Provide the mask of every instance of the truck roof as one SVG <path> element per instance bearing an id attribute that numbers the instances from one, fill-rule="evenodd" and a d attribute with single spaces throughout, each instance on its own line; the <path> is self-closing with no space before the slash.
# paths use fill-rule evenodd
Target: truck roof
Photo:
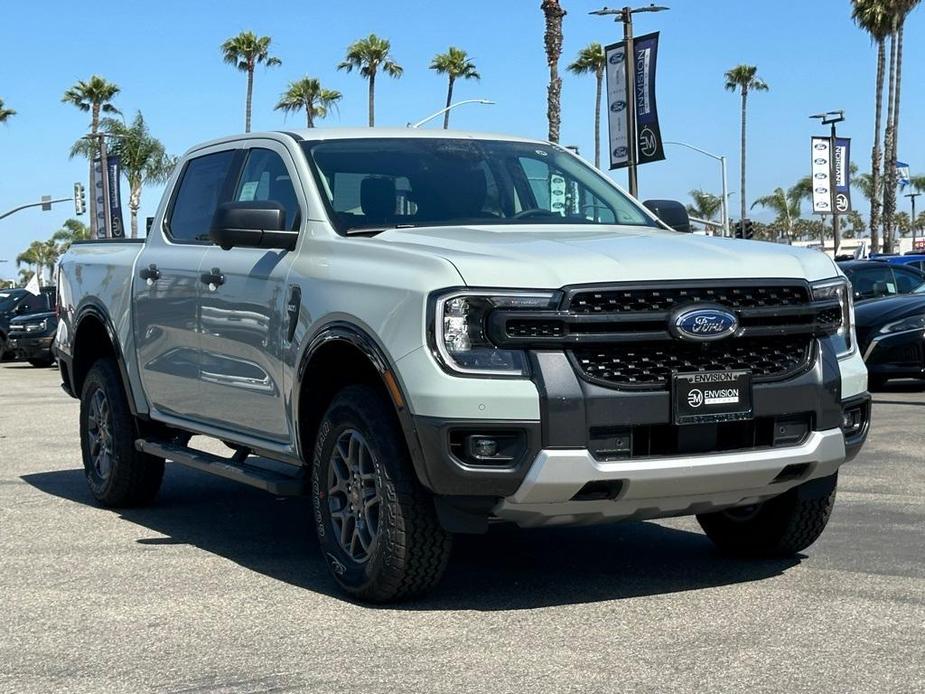
<path id="1" fill-rule="evenodd" d="M 310 141 L 352 139 L 385 138 L 460 139 L 494 140 L 541 144 L 549 144 L 546 141 L 504 134 L 455 130 L 385 127 L 369 127 L 335 128 L 317 127 L 272 131 L 244 133 L 222 137 L 198 144 L 189 150 L 190 152 L 223 143 L 243 140 L 265 138 L 280 140 L 289 137 Z"/>

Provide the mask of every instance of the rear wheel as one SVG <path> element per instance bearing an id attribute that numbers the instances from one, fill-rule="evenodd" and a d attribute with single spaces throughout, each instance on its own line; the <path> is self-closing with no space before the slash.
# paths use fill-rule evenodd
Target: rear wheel
<path id="1" fill-rule="evenodd" d="M 868 380 L 869 389 L 874 390 L 880 390 L 884 388 L 888 381 L 887 377 L 874 375 L 869 375 Z"/>
<path id="2" fill-rule="evenodd" d="M 761 504 L 698 515 L 697 520 L 709 538 L 721 549 L 732 554 L 746 556 L 791 556 L 812 545 L 820 536 L 827 524 L 833 508 L 836 494 L 837 474 L 829 478 L 809 482 Z"/>
<path id="3" fill-rule="evenodd" d="M 97 501 L 106 506 L 122 507 L 142 505 L 151 502 L 159 491 L 164 469 L 164 460 L 140 452 L 135 449 L 136 425 L 129 409 L 120 375 L 114 361 L 105 357 L 94 364 L 85 378 L 81 394 L 80 427 L 81 446 L 84 468 L 90 490 Z"/>
<path id="4" fill-rule="evenodd" d="M 312 468 L 312 496 L 316 527 L 322 551 L 333 576 L 343 589 L 359 599 L 382 602 L 404 598 L 427 591 L 440 581 L 449 557 L 452 538 L 439 524 L 431 496 L 417 482 L 398 426 L 388 405 L 376 391 L 366 386 L 349 386 L 337 396 L 324 416 L 317 435 Z"/>

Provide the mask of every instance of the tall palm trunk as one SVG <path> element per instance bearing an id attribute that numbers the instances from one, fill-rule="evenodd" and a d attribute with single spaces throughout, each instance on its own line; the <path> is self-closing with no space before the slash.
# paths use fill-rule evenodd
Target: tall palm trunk
<path id="1" fill-rule="evenodd" d="M 446 110 L 444 114 L 444 121 L 443 128 L 448 130 L 450 114 L 450 107 L 451 105 L 455 79 L 453 75 L 449 75 L 448 80 L 448 88 L 446 102 Z"/>
<path id="2" fill-rule="evenodd" d="M 91 138 L 90 144 L 89 169 L 90 207 L 90 223 L 91 239 L 97 239 L 97 199 L 96 190 L 94 186 L 94 160 L 98 143 L 96 138 Z M 96 135 L 99 127 L 100 113 L 100 105 L 95 103 L 91 106 L 91 134 Z"/>
<path id="3" fill-rule="evenodd" d="M 601 145 L 600 142 L 600 108 L 602 93 L 604 72 L 602 68 L 596 69 L 596 92 L 594 114 L 595 114 L 594 125 L 594 132 L 595 154 L 594 162 L 596 168 L 600 168 Z"/>
<path id="4" fill-rule="evenodd" d="M 369 127 L 374 127 L 375 123 L 375 79 L 376 73 L 371 71 L 368 81 L 368 119 Z"/>
<path id="5" fill-rule="evenodd" d="M 129 198 L 130 218 L 131 238 L 135 240 L 138 236 L 138 211 L 140 207 L 142 188 L 142 184 L 140 180 L 132 180 L 130 183 L 130 194 Z"/>
<path id="6" fill-rule="evenodd" d="M 880 143 L 882 120 L 883 85 L 885 65 L 885 49 L 883 39 L 878 39 L 877 44 L 878 49 L 875 94 L 875 118 L 874 141 L 871 157 L 871 179 L 872 195 L 870 203 L 870 235 L 872 252 L 879 252 L 880 240 L 881 207 L 880 190 L 882 185 L 881 176 L 881 154 Z"/>
<path id="7" fill-rule="evenodd" d="M 245 119 L 245 132 L 248 133 L 251 131 L 251 119 L 252 103 L 253 85 L 254 67 L 250 66 L 247 71 L 247 87 L 246 96 Z"/>
<path id="8" fill-rule="evenodd" d="M 894 221 L 897 205 L 897 195 L 896 188 L 898 184 L 898 176 L 897 169 L 900 111 L 900 102 L 902 71 L 903 35 L 904 17 L 900 21 L 896 35 L 897 49 L 893 119 L 893 134 L 890 157 L 892 172 L 892 187 L 890 191 L 890 199 Z M 891 243 L 891 251 L 893 250 Z"/>
<path id="9" fill-rule="evenodd" d="M 546 28 L 544 36 L 545 48 L 549 70 L 549 82 L 547 90 L 547 102 L 548 140 L 555 143 L 559 142 L 561 119 L 561 90 L 562 82 L 558 72 L 558 62 L 561 55 L 563 38 L 562 27 L 563 16 L 567 13 L 561 7 L 558 0 L 543 0 L 541 7 L 544 13 L 546 22 Z"/>
<path id="10" fill-rule="evenodd" d="M 306 122 L 307 128 L 314 128 L 314 121 L 312 105 L 310 104 L 306 104 Z"/>
<path id="11" fill-rule="evenodd" d="M 741 131 L 740 154 L 740 220 L 744 223 L 747 213 L 746 182 L 746 124 L 747 102 L 747 89 L 743 87 L 741 94 Z"/>
<path id="12" fill-rule="evenodd" d="M 884 143 L 885 158 L 883 196 L 883 250 L 888 253 L 892 252 L 894 225 L 896 176 L 895 165 L 893 158 L 895 91 L 897 45 L 895 29 L 896 24 L 894 19 L 894 32 L 890 38 L 890 60 L 887 105 L 887 122 Z"/>

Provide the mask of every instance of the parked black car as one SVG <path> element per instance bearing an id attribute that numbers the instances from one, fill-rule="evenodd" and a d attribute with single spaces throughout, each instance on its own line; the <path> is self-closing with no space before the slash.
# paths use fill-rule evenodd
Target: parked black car
<path id="1" fill-rule="evenodd" d="M 28 291 L 20 288 L 0 290 L 0 360 L 9 355 L 10 351 L 9 339 L 10 325 L 11 321 L 18 317 L 39 313 L 53 311 L 56 299 L 55 287 L 44 287 L 39 295 L 35 295 Z"/>
<path id="2" fill-rule="evenodd" d="M 925 286 L 913 293 L 863 302 L 856 307 L 856 326 L 859 348 L 868 368 L 871 388 L 881 386 L 891 378 L 925 378 Z"/>
<path id="3" fill-rule="evenodd" d="M 925 284 L 925 273 L 908 266 L 896 265 L 878 260 L 851 260 L 837 263 L 852 283 L 855 301 L 860 301 L 894 295 L 911 293 Z"/>
<path id="4" fill-rule="evenodd" d="M 52 352 L 52 346 L 57 329 L 58 321 L 54 311 L 47 311 L 19 316 L 10 320 L 8 344 L 16 359 L 28 361 L 33 367 L 46 368 L 51 366 L 55 363 L 55 358 Z"/>

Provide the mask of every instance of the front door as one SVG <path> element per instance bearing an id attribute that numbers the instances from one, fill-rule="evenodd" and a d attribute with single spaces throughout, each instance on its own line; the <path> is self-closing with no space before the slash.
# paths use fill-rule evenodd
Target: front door
<path id="1" fill-rule="evenodd" d="M 136 349 L 141 379 L 150 404 L 161 414 L 188 419 L 197 419 L 200 393 L 200 345 L 198 315 L 198 302 L 200 290 L 200 266 L 208 248 L 208 231 L 214 211 L 224 191 L 230 190 L 227 181 L 233 168 L 235 150 L 224 149 L 188 160 L 165 212 L 162 227 L 153 230 L 136 264 L 133 288 Z"/>
<path id="2" fill-rule="evenodd" d="M 291 445 L 292 437 L 287 417 L 283 373 L 287 320 L 287 279 L 293 254 L 287 251 L 235 247 L 226 251 L 212 245 L 206 253 L 201 269 L 200 301 L 201 323 L 201 418 L 209 424 L 281 444 Z M 298 230 L 302 224 L 304 204 L 297 193 L 301 188 L 290 155 L 282 145 L 269 141 L 250 147 L 240 176 L 234 188 L 233 199 L 239 201 L 271 200 L 282 204 L 287 213 L 287 229 Z"/>

